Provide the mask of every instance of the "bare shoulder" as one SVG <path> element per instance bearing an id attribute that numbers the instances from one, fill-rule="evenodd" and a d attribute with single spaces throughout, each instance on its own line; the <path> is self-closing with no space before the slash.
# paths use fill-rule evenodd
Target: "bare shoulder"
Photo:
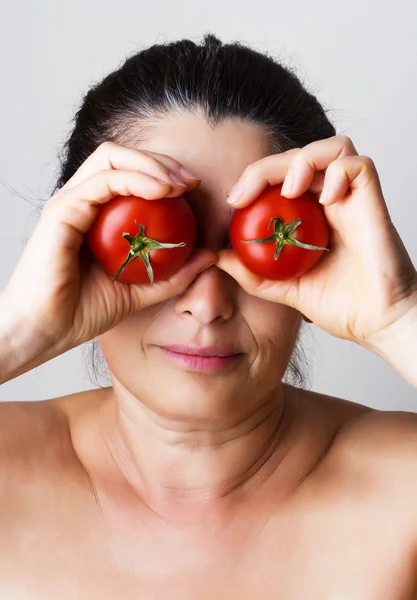
<path id="1" fill-rule="evenodd" d="M 304 390 L 304 404 L 309 406 L 312 415 L 323 415 L 316 417 L 320 425 L 330 421 L 334 435 L 332 436 L 331 451 L 332 462 L 340 467 L 370 469 L 376 478 L 379 473 L 387 481 L 391 478 L 401 484 L 401 478 L 415 488 L 417 501 L 417 413 L 402 411 L 382 411 L 342 399 Z"/>
<path id="2" fill-rule="evenodd" d="M 71 414 L 89 406 L 89 402 L 97 400 L 93 390 L 41 401 L 6 402 L 0 403 L 0 493 L 6 481 L 10 482 L 11 473 L 14 481 L 35 477 L 39 479 L 52 473 L 57 477 L 67 469 L 68 465 L 77 463 L 77 458 L 74 452 L 69 424 Z"/>
<path id="3" fill-rule="evenodd" d="M 414 527 L 417 542 L 417 413 L 402 411 L 382 411 L 366 407 L 363 411 L 358 404 L 359 410 L 355 408 L 348 419 L 343 419 L 332 444 L 327 466 L 330 472 L 335 474 L 335 479 L 340 483 L 342 477 L 347 485 L 356 485 L 364 492 L 366 488 L 377 490 L 379 498 L 387 500 L 396 512 L 402 512 L 409 520 L 410 527 Z M 333 400 L 345 411 L 346 405 L 338 399 Z"/>
<path id="4" fill-rule="evenodd" d="M 48 448 L 57 436 L 65 430 L 65 415 L 56 400 L 39 401 L 6 402 L 0 403 L 0 460 L 4 465 L 4 460 L 23 455 L 29 450 L 32 454 L 37 450 L 48 453 Z"/>
<path id="5" fill-rule="evenodd" d="M 291 388 L 292 393 L 296 395 L 297 400 L 303 405 L 303 411 L 309 404 L 314 412 L 320 411 L 326 414 L 334 416 L 338 415 L 342 421 L 346 422 L 353 418 L 357 417 L 374 410 L 370 407 L 348 400 L 301 388 Z"/>
<path id="6" fill-rule="evenodd" d="M 343 498 L 372 498 L 372 506 L 378 507 L 385 506 L 390 519 L 402 518 L 417 542 L 417 413 L 402 411 L 382 411 L 338 398 L 313 393 L 305 391 L 303 407 L 308 405 L 308 418 L 316 420 L 315 430 L 317 435 L 324 427 L 328 427 L 330 444 L 320 464 L 318 483 L 321 490 L 326 485 L 343 494 Z"/>
<path id="7" fill-rule="evenodd" d="M 408 477 L 412 472 L 417 486 L 417 413 L 402 411 L 385 411 L 373 410 L 346 425 L 341 435 L 339 448 L 346 458 L 352 457 L 360 451 L 361 456 L 376 468 L 380 466 L 386 472 L 390 471 L 400 477 Z"/>
<path id="8" fill-rule="evenodd" d="M 382 411 L 357 403 L 343 399 L 301 389 L 301 398 L 305 405 L 310 404 L 312 412 L 319 412 L 333 420 L 337 428 L 337 442 L 334 447 L 347 454 L 354 453 L 358 448 L 370 458 L 374 454 L 376 459 L 381 460 L 385 457 L 397 456 L 417 461 L 417 413 L 402 411 Z"/>

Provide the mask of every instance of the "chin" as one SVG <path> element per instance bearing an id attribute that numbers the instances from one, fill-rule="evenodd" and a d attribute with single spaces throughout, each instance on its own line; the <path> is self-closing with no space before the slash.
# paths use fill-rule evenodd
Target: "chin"
<path id="1" fill-rule="evenodd" d="M 205 373 L 184 370 L 161 364 L 155 361 L 146 371 L 146 377 L 139 382 L 140 388 L 137 395 L 149 409 L 153 410 L 162 416 L 197 424 L 223 422 L 228 415 L 235 416 L 242 410 L 249 391 L 247 376 L 243 376 L 241 371 L 231 369 L 215 376 L 209 376 Z"/>

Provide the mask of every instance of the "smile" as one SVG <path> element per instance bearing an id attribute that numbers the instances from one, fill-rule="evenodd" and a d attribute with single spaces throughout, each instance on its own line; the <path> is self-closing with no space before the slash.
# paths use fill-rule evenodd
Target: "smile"
<path id="1" fill-rule="evenodd" d="M 214 349 L 195 349 L 185 348 L 180 350 L 173 347 L 160 347 L 165 356 L 171 361 L 185 369 L 200 372 L 216 373 L 223 370 L 234 363 L 242 357 L 243 353 L 238 353 L 228 354 L 224 353 L 214 354 Z"/>

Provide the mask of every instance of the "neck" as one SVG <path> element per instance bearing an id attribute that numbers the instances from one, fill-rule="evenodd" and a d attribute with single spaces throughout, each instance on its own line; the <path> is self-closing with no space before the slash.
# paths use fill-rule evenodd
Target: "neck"
<path id="1" fill-rule="evenodd" d="M 108 388 L 109 400 L 100 406 L 98 420 L 99 432 L 112 469 L 112 486 L 120 490 L 127 485 L 136 496 L 156 513 L 169 518 L 192 518 L 207 506 L 253 488 L 258 490 L 263 480 L 267 481 L 288 451 L 287 437 L 289 433 L 293 411 L 285 395 L 285 387 L 281 385 L 253 410 L 244 416 L 228 422 L 217 420 L 216 425 L 197 427 L 193 424 L 175 421 L 154 413 L 132 396 L 115 381 L 112 388 Z"/>
<path id="2" fill-rule="evenodd" d="M 239 490 L 247 489 L 256 478 L 257 486 L 260 478 L 268 478 L 274 457 L 288 425 L 288 407 L 285 401 L 284 390 L 282 384 L 252 411 L 230 422 L 217 421 L 216 426 L 197 427 L 156 415 L 115 383 L 113 388 L 114 401 L 107 403 L 101 426 L 104 440 L 113 459 L 133 490 L 156 512 L 166 514 L 199 509 Z"/>

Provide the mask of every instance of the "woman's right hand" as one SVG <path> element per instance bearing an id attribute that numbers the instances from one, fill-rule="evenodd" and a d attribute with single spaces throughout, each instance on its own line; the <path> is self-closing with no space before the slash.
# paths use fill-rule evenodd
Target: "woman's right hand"
<path id="1" fill-rule="evenodd" d="M 2 295 L 10 312 L 8 319 L 14 318 L 36 336 L 36 346 L 45 349 L 49 356 L 56 356 L 94 338 L 117 325 L 122 319 L 143 308 L 168 299 L 183 292 L 200 272 L 215 262 L 217 256 L 209 250 L 196 250 L 183 267 L 168 280 L 152 285 L 137 285 L 114 282 L 90 256 L 83 244 L 84 236 L 91 226 L 101 205 L 118 195 L 135 195 L 151 201 L 167 197 L 177 197 L 199 185 L 199 179 L 186 179 L 177 171 L 182 165 L 169 156 L 124 147 L 111 142 L 105 142 L 89 156 L 69 181 L 46 203 L 36 227 L 24 250 L 16 268 Z M 173 172 L 175 181 L 170 178 Z"/>

